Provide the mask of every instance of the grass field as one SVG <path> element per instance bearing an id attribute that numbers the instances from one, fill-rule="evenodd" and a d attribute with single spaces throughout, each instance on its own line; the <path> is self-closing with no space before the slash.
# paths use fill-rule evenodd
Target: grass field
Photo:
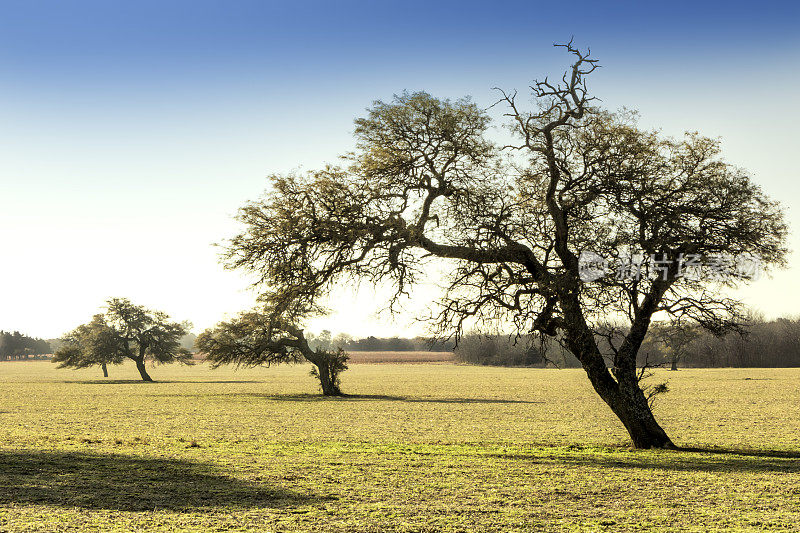
<path id="1" fill-rule="evenodd" d="M 46 362 L 0 363 L 0 531 L 419 531 L 648 530 L 653 531 L 800 530 L 800 369 L 692 370 L 660 373 L 657 378 L 669 378 L 672 391 L 656 405 L 656 414 L 677 444 L 702 449 L 691 452 L 629 450 L 623 428 L 590 389 L 582 371 L 490 368 L 440 364 L 355 364 L 344 374 L 343 388 L 354 397 L 321 399 L 306 367 L 210 371 L 207 366 L 154 368 L 154 384 L 137 382 L 134 367 L 113 367 L 108 381 L 97 370 L 58 370 Z"/>

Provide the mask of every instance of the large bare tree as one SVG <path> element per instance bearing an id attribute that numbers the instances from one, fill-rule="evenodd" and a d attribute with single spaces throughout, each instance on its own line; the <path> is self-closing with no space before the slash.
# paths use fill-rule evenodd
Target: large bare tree
<path id="1" fill-rule="evenodd" d="M 500 92 L 515 140 L 510 146 L 497 146 L 485 138 L 490 116 L 468 99 L 454 101 L 437 99 L 424 92 L 398 95 L 390 102 L 375 102 L 366 117 L 356 120 L 357 149 L 338 165 L 301 175 L 275 175 L 266 196 L 243 207 L 239 217 L 246 229 L 229 243 L 226 265 L 258 274 L 272 309 L 297 322 L 308 316 L 333 286 L 346 278 L 393 283 L 399 298 L 425 273 L 428 261 L 452 261 L 449 285 L 434 319 L 438 334 L 457 337 L 467 328 L 491 321 L 525 334 L 532 332 L 558 339 L 579 359 L 593 387 L 623 423 L 636 448 L 673 447 L 673 443 L 653 415 L 641 385 L 636 356 L 654 316 L 695 323 L 718 333 L 737 327 L 741 317 L 740 302 L 723 295 L 726 290 L 753 277 L 746 269 L 719 270 L 720 258 L 747 257 L 767 266 L 784 263 L 786 228 L 779 206 L 765 196 L 744 172 L 719 159 L 719 143 L 692 133 L 677 141 L 639 128 L 630 112 L 613 113 L 597 107 L 587 91 L 585 80 L 597 67 L 596 59 L 568 44 L 575 61 L 558 83 L 545 79 L 532 85 L 533 110 L 522 109 L 514 92 Z"/>

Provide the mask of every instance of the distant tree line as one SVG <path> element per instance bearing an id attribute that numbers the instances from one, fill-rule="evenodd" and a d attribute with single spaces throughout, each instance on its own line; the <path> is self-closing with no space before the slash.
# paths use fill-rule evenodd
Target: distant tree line
<path id="1" fill-rule="evenodd" d="M 517 339 L 506 335 L 490 335 L 471 334 L 463 336 L 455 351 L 458 360 L 465 363 L 495 366 L 533 366 L 542 365 L 545 361 L 540 348 L 531 344 L 530 339 L 526 338 Z"/>
<path id="2" fill-rule="evenodd" d="M 719 337 L 697 327 L 681 327 L 656 324 L 643 344 L 637 359 L 637 367 L 650 366 L 672 369 L 687 368 L 741 367 L 800 367 L 800 317 L 769 319 L 755 318 L 740 332 L 731 332 Z M 576 357 L 556 342 L 542 344 L 536 339 L 525 336 L 516 337 L 507 335 L 482 335 L 474 334 L 465 335 L 455 350 L 456 359 L 464 363 L 497 366 L 553 366 L 561 368 L 577 368 L 581 366 Z M 610 328 L 597 334 L 599 344 L 606 347 L 607 360 L 612 360 L 611 345 L 620 342 L 626 332 Z"/>
<path id="3" fill-rule="evenodd" d="M 46 340 L 30 337 L 17 331 L 13 332 L 0 331 L 0 361 L 26 359 L 38 355 L 43 355 L 51 353 L 51 346 Z"/>
<path id="4" fill-rule="evenodd" d="M 388 337 L 382 338 L 371 336 L 356 339 L 347 334 L 341 333 L 333 336 L 329 330 L 323 330 L 319 335 L 307 334 L 309 344 L 316 349 L 336 349 L 340 348 L 348 352 L 357 351 L 453 351 L 455 343 L 451 341 L 440 341 L 432 340 L 426 337 L 419 336 L 411 338 L 396 337 Z"/>
<path id="5" fill-rule="evenodd" d="M 660 357 L 664 364 L 672 365 L 672 361 L 676 360 L 676 366 L 697 367 L 800 367 L 800 316 L 767 321 L 762 319 L 754 320 L 742 334 L 732 333 L 722 336 L 715 336 L 705 331 L 689 331 L 687 340 L 686 330 L 674 328 L 668 331 L 665 339 L 663 335 L 656 335 L 650 342 L 647 351 L 653 352 L 656 360 Z"/>

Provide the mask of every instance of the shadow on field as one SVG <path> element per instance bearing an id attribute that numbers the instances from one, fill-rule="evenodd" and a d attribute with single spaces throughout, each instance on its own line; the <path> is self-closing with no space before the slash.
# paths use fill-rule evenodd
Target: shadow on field
<path id="1" fill-rule="evenodd" d="M 708 454 L 731 455 L 758 458 L 785 459 L 800 459 L 800 451 L 786 450 L 763 450 L 712 448 L 683 447 L 680 451 Z"/>
<path id="2" fill-rule="evenodd" d="M 210 465 L 183 460 L 137 457 L 113 454 L 94 454 L 75 452 L 14 451 L 0 453 L 0 505 L 13 504 L 27 505 L 38 504 L 89 509 L 109 509 L 127 511 L 177 510 L 193 508 L 237 507 L 241 508 L 284 507 L 310 503 L 322 499 L 308 494 L 299 494 L 260 483 L 238 480 L 217 472 Z"/>
<path id="3" fill-rule="evenodd" d="M 545 402 L 537 401 L 502 399 L 460 398 L 427 398 L 379 395 L 358 395 L 360 394 L 327 397 L 319 394 L 286 394 L 250 393 L 236 393 L 236 396 L 246 396 L 278 401 L 304 401 L 308 402 L 329 401 L 390 401 L 416 403 L 468 404 L 540 404 Z"/>
<path id="4" fill-rule="evenodd" d="M 746 472 L 750 473 L 769 472 L 800 473 L 800 452 L 779 450 L 749 450 L 709 448 L 684 448 L 679 450 L 663 451 L 654 451 L 644 450 L 609 453 L 597 453 L 590 450 L 564 454 L 547 455 L 525 454 L 493 454 L 494 457 L 527 461 L 542 464 L 547 463 L 563 465 L 592 467 L 676 471 L 733 472 Z"/>
<path id="5" fill-rule="evenodd" d="M 64 380 L 63 383 L 84 384 L 108 384 L 112 385 L 127 384 L 138 384 L 145 385 L 177 383 L 196 384 L 216 384 L 249 383 L 265 383 L 264 381 L 252 380 L 161 380 L 155 379 L 151 382 L 147 382 L 140 379 L 98 379 L 96 380 Z"/>

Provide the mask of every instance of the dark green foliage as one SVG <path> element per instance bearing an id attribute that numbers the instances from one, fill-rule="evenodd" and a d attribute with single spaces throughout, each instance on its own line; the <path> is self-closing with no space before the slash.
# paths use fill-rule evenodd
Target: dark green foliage
<path id="1" fill-rule="evenodd" d="M 451 341 L 444 341 L 422 337 L 406 338 L 395 337 L 387 338 L 380 338 L 372 336 L 358 339 L 347 339 L 343 342 L 339 342 L 334 338 L 332 342 L 332 346 L 340 346 L 350 352 L 357 351 L 452 351 L 455 344 Z"/>

